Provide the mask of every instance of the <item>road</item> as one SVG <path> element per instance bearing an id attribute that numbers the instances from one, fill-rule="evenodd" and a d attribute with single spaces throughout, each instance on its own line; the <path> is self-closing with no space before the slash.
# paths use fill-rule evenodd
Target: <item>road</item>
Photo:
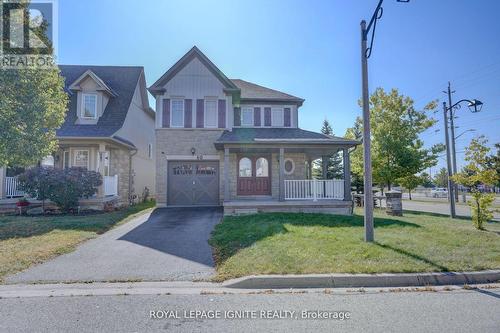
<path id="1" fill-rule="evenodd" d="M 443 214 L 449 214 L 449 206 L 447 202 L 435 202 L 437 201 L 428 202 L 413 200 L 403 200 L 403 210 L 410 210 Z M 471 216 L 470 209 L 469 205 L 456 205 L 456 212 L 458 216 Z M 500 212 L 494 212 L 494 220 L 500 220 Z"/>
<path id="2" fill-rule="evenodd" d="M 109 296 L 35 297 L 0 299 L 0 331 L 5 332 L 201 332 L 333 332 L 341 331 L 358 332 L 443 332 L 497 332 L 500 325 L 500 289 L 482 289 L 474 290 L 456 289 L 452 291 L 390 291 L 386 290 L 348 291 L 343 293 L 319 291 L 302 293 L 224 294 L 123 295 Z M 218 311 L 221 317 L 232 315 L 235 311 L 251 317 L 255 312 L 257 319 L 207 319 L 201 317 L 210 313 L 188 313 L 193 310 Z M 315 311 L 328 311 L 338 319 L 301 319 L 303 310 Z M 173 314 L 177 311 L 178 319 L 150 318 L 152 310 L 157 317 L 166 313 Z M 264 319 L 268 316 L 282 315 L 281 319 Z M 291 311 L 279 313 L 274 310 Z M 210 314 L 217 316 L 216 311 Z M 312 315 L 317 312 L 307 312 Z"/>

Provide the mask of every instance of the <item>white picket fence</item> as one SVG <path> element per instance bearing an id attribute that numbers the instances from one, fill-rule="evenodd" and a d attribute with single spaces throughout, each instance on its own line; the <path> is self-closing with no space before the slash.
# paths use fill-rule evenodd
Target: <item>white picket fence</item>
<path id="1" fill-rule="evenodd" d="M 5 177 L 5 196 L 8 198 L 16 197 L 20 197 L 24 196 L 24 192 L 20 190 L 19 189 L 19 182 L 17 177 Z"/>
<path id="2" fill-rule="evenodd" d="M 118 193 L 118 175 L 114 175 L 116 176 L 103 176 L 104 194 L 106 196 L 110 196 L 117 195 Z"/>
<path id="3" fill-rule="evenodd" d="M 312 200 L 314 201 L 324 199 L 331 199 L 344 200 L 344 180 L 335 179 L 325 180 L 311 179 L 313 180 L 285 180 L 285 200 Z"/>

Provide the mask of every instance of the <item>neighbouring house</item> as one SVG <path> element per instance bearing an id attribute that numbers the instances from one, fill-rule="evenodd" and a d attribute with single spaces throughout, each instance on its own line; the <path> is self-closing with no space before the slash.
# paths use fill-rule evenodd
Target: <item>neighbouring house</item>
<path id="1" fill-rule="evenodd" d="M 327 212 L 349 214 L 352 206 L 350 176 L 349 153 L 359 142 L 300 129 L 298 112 L 304 101 L 300 98 L 239 79 L 228 79 L 197 47 L 193 47 L 148 89 L 156 97 L 156 197 L 158 206 L 199 206 L 210 205 L 223 206 L 225 214 L 234 214 L 271 211 Z M 337 179 L 312 179 L 312 161 L 340 152 L 343 154 L 344 178 Z"/>
<path id="2" fill-rule="evenodd" d="M 103 183 L 95 197 L 82 201 L 84 205 L 99 209 L 107 203 L 119 205 L 127 205 L 133 200 L 140 199 L 145 188 L 149 189 L 150 195 L 154 197 L 155 185 L 155 157 L 154 153 L 155 139 L 155 112 L 149 107 L 144 70 L 143 67 L 119 66 L 102 66 L 60 65 L 60 69 L 66 84 L 65 88 L 70 98 L 68 109 L 64 124 L 57 130 L 58 150 L 40 162 L 42 166 L 61 168 L 82 167 L 99 172 L 103 177 Z M 21 168 L 9 167 L 11 168 L 0 168 L 0 199 L 12 199 L 24 195 L 19 190 L 16 175 L 23 171 Z M 3 200 L 4 204 L 10 200 Z"/>

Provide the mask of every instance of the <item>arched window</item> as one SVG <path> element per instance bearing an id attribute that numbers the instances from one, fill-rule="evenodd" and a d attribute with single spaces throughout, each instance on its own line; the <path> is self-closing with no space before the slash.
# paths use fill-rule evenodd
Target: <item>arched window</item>
<path id="1" fill-rule="evenodd" d="M 260 157 L 262 158 L 258 158 L 256 162 L 256 176 L 259 177 L 268 177 L 269 175 L 269 170 L 268 161 L 266 158 Z"/>
<path id="2" fill-rule="evenodd" d="M 241 158 L 239 162 L 239 176 L 242 177 L 252 177 L 252 163 L 250 159 L 245 157 L 243 158 Z"/>

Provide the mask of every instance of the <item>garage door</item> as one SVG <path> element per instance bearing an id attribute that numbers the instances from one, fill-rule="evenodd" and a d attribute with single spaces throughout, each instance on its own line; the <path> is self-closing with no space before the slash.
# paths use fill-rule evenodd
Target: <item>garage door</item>
<path id="1" fill-rule="evenodd" d="M 168 161 L 168 183 L 167 187 L 168 199 L 168 205 L 188 206 L 207 205 L 219 205 L 219 162 L 201 161 L 192 162 L 188 161 Z"/>

